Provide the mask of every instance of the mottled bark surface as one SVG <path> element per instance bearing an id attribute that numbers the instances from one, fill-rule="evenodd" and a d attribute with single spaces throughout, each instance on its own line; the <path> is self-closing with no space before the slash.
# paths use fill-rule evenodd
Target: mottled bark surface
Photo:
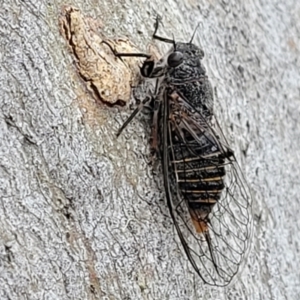
<path id="1" fill-rule="evenodd" d="M 299 223 L 299 163 L 300 127 L 299 66 L 299 1 L 254 1 L 225 3 L 221 1 L 126 1 L 72 1 L 71 5 L 78 8 L 86 16 L 94 18 L 103 24 L 102 33 L 111 38 L 128 38 L 144 53 L 151 39 L 155 12 L 161 13 L 165 27 L 160 28 L 161 34 L 184 41 L 189 39 L 197 23 L 202 22 L 194 41 L 206 51 L 205 64 L 213 84 L 218 90 L 215 111 L 234 149 L 254 196 L 253 212 L 255 218 L 252 250 L 240 276 L 230 287 L 219 289 L 203 285 L 189 264 L 174 231 L 165 203 L 160 174 L 154 174 L 149 155 L 149 128 L 143 116 L 137 117 L 117 140 L 115 133 L 130 112 L 129 107 L 109 107 L 95 99 L 76 70 L 75 59 L 60 32 L 59 21 L 63 6 L 71 3 L 32 1 L 2 1 L 0 12 L 0 204 L 0 299 L 296 299 L 300 292 Z M 162 53 L 168 45 L 157 44 Z"/>

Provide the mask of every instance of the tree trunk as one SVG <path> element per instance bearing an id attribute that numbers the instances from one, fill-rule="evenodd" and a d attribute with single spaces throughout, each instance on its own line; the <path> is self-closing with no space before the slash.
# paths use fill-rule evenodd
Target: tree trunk
<path id="1" fill-rule="evenodd" d="M 130 113 L 129 106 L 108 105 L 102 102 L 90 90 L 78 69 L 78 59 L 63 36 L 60 19 L 64 17 L 65 5 L 54 1 L 17 1 L 1 3 L 0 16 L 1 57 L 0 74 L 1 89 L 0 116 L 0 299 L 296 299 L 300 293 L 299 224 L 299 164 L 300 127 L 298 121 L 300 113 L 299 96 L 299 1 L 289 0 L 276 4 L 273 0 L 224 3 L 225 1 L 111 1 L 94 2 L 72 1 L 84 17 L 97 23 L 99 34 L 112 39 L 127 37 L 142 52 L 147 53 L 152 34 L 155 14 L 159 13 L 163 18 L 164 27 L 160 27 L 160 34 L 181 41 L 189 40 L 198 22 L 202 24 L 197 30 L 194 42 L 202 47 L 206 55 L 204 63 L 213 84 L 218 90 L 215 111 L 231 143 L 253 193 L 254 234 L 251 251 L 241 273 L 231 286 L 221 289 L 204 285 L 187 260 L 173 227 L 165 201 L 161 174 L 153 172 L 149 151 L 149 128 L 142 115 L 135 118 L 120 137 L 116 139 L 116 132 Z M 169 46 L 155 42 L 162 54 Z"/>

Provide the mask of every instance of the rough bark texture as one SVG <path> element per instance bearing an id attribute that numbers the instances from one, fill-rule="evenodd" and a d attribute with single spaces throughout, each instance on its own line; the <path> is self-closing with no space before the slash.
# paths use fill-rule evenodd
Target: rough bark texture
<path id="1" fill-rule="evenodd" d="M 178 241 L 165 204 L 160 175 L 153 174 L 153 166 L 149 163 L 148 128 L 142 116 L 135 119 L 117 140 L 115 133 L 130 112 L 129 108 L 109 107 L 94 99 L 77 73 L 72 55 L 59 30 L 59 19 L 64 3 L 57 1 L 1 1 L 0 12 L 0 203 L 0 299 L 297 299 L 300 293 L 299 218 L 299 182 L 300 146 L 299 52 L 300 8 L 299 1 L 174 1 L 72 1 L 72 6 L 77 7 L 85 15 L 101 20 L 105 34 L 112 38 L 129 37 L 142 51 L 146 51 L 153 29 L 153 18 L 156 12 L 162 15 L 165 26 L 160 29 L 161 35 L 187 41 L 200 20 L 201 26 L 196 33 L 195 42 L 203 47 L 206 55 L 205 64 L 213 84 L 219 90 L 215 110 L 225 129 L 252 190 L 254 198 L 253 210 L 255 215 L 253 246 L 242 273 L 230 287 L 221 289 L 205 286 L 194 272 L 187 260 Z M 158 44 L 163 53 L 168 46 Z"/>

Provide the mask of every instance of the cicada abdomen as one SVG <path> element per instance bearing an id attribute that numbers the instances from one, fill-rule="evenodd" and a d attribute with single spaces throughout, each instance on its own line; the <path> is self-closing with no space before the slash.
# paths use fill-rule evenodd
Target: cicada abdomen
<path id="1" fill-rule="evenodd" d="M 202 233 L 208 231 L 209 215 L 212 210 L 214 205 L 220 200 L 221 194 L 225 187 L 224 183 L 225 169 L 224 165 L 225 159 L 224 155 L 220 152 L 219 147 L 212 137 L 208 141 L 207 136 L 203 136 L 203 132 L 195 129 L 195 134 L 197 135 L 198 141 L 186 130 L 179 132 L 174 128 L 170 136 L 170 154 L 172 167 L 174 171 L 177 184 L 182 195 L 187 202 L 193 223 L 197 232 Z M 174 112 L 171 112 L 176 119 Z M 174 122 L 178 123 L 175 118 Z"/>
<path id="2" fill-rule="evenodd" d="M 213 106 L 213 95 L 211 86 L 201 61 L 204 55 L 204 51 L 192 43 L 177 43 L 173 40 L 156 36 L 159 21 L 156 20 L 154 38 L 174 45 L 160 60 L 154 60 L 141 53 L 135 55 L 147 57 L 141 69 L 141 74 L 144 78 L 140 88 L 146 92 L 146 97 L 119 130 L 118 135 L 147 102 L 153 102 L 153 113 L 151 143 L 152 149 L 156 151 L 162 159 L 164 183 L 168 208 L 184 250 L 194 269 L 204 282 L 211 285 L 224 286 L 230 283 L 239 270 L 249 246 L 252 219 L 251 212 L 251 194 L 234 156 L 214 115 Z M 121 56 L 132 56 L 135 54 L 115 54 Z"/>

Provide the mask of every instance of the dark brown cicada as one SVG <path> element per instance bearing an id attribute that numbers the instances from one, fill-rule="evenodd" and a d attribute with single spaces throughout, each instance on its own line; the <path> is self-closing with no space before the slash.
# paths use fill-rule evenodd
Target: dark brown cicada
<path id="1" fill-rule="evenodd" d="M 215 118 L 213 111 L 213 95 L 211 86 L 201 61 L 204 56 L 204 51 L 191 42 L 187 43 L 175 43 L 175 41 L 157 36 L 158 18 L 153 37 L 159 40 L 173 44 L 169 52 L 157 61 L 150 58 L 146 59 L 141 69 L 144 80 L 142 87 L 147 87 L 147 95 L 142 103 L 119 130 L 118 136 L 146 102 L 153 102 L 153 116 L 151 146 L 162 157 L 164 184 L 169 210 L 185 252 L 193 267 L 204 282 L 211 285 L 222 286 L 229 284 L 238 271 L 249 246 L 251 233 L 251 194 L 238 165 L 233 152 L 230 148 Z M 126 54 L 114 53 L 119 56 L 131 56 L 135 55 L 147 57 L 143 54 Z"/>

